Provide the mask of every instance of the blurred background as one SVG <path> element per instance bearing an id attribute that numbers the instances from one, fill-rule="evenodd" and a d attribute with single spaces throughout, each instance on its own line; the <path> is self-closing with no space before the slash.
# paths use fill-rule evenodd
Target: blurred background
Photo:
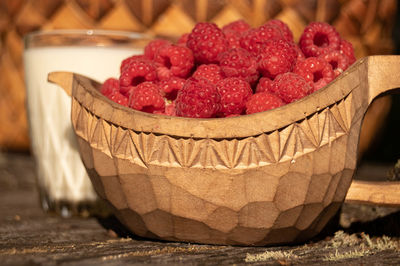
<path id="1" fill-rule="evenodd" d="M 86 28 L 123 30 L 149 33 L 174 38 L 190 31 L 197 21 L 211 21 L 221 26 L 238 19 L 243 19 L 253 26 L 259 26 L 271 18 L 279 19 L 288 24 L 297 40 L 307 24 L 312 21 L 325 21 L 335 26 L 342 36 L 353 44 L 357 58 L 375 54 L 400 54 L 400 41 L 399 2 L 395 0 L 242 0 L 93 0 L 0 0 L 0 152 L 17 152 L 30 153 L 29 133 L 25 103 L 25 92 L 22 56 L 23 52 L 23 35 L 36 30 Z M 368 110 L 362 127 L 359 152 L 361 160 L 395 163 L 400 157 L 400 99 L 397 94 L 378 98 Z"/>

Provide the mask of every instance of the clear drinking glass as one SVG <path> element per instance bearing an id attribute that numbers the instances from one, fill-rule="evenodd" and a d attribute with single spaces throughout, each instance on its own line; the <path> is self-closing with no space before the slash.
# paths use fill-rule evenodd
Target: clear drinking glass
<path id="1" fill-rule="evenodd" d="M 142 53 L 143 49 L 149 38 L 137 33 L 101 30 L 54 30 L 30 33 L 24 37 L 24 60 L 25 80 L 27 96 L 27 110 L 29 123 L 31 150 L 36 162 L 37 180 L 41 204 L 45 211 L 54 212 L 66 217 L 73 215 L 86 216 L 97 212 L 102 205 L 96 195 L 79 155 L 77 143 L 70 120 L 71 104 L 71 99 L 62 89 L 47 81 L 48 73 L 55 71 L 68 71 L 81 74 L 102 82 L 110 77 L 118 78 L 121 61 L 129 56 Z"/>

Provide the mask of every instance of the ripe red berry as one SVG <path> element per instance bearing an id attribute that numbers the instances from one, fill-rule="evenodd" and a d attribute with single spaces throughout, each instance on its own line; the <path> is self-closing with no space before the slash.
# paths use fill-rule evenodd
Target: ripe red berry
<path id="1" fill-rule="evenodd" d="M 350 65 L 352 65 L 356 60 L 356 58 L 354 54 L 354 49 L 352 43 L 343 39 L 342 38 L 340 45 L 340 52 L 348 58 L 349 64 Z"/>
<path id="2" fill-rule="evenodd" d="M 188 77 L 191 73 L 191 71 L 194 66 L 194 58 L 192 52 L 189 48 L 182 46 L 174 45 L 165 45 L 159 48 L 156 53 L 154 59 L 155 65 L 157 69 L 157 74 L 159 79 L 162 80 L 168 79 L 174 76 L 184 78 Z"/>
<path id="3" fill-rule="evenodd" d="M 125 59 L 121 62 L 120 69 L 120 73 L 122 73 L 133 61 L 140 60 L 147 60 L 147 57 L 146 57 L 142 54 L 138 55 L 133 55 Z"/>
<path id="4" fill-rule="evenodd" d="M 218 54 L 224 51 L 228 48 L 228 42 L 224 34 L 220 28 L 216 24 L 212 23 L 203 22 L 201 23 L 197 23 L 188 37 L 187 43 L 187 47 L 191 49 L 197 63 L 203 64 L 218 63 Z"/>
<path id="5" fill-rule="evenodd" d="M 313 87 L 313 91 L 318 90 L 326 85 L 334 79 L 335 75 L 333 71 L 332 66 L 327 62 L 321 58 L 313 57 L 309 57 L 302 61 L 298 61 L 293 71 L 294 73 L 298 74 L 304 78 L 308 82 L 311 87 Z"/>
<path id="6" fill-rule="evenodd" d="M 241 78 L 245 80 L 251 84 L 253 84 L 257 81 L 259 74 L 257 70 L 257 62 L 255 57 L 251 55 L 248 51 L 242 48 L 238 48 L 234 49 L 231 49 L 225 52 L 220 54 L 219 59 L 220 63 L 219 64 L 223 73 L 227 77 L 237 77 Z"/>
<path id="7" fill-rule="evenodd" d="M 249 30 L 251 27 L 247 22 L 242 19 L 239 19 L 227 24 L 222 27 L 222 31 L 225 33 L 231 31 L 233 31 L 239 33 L 243 33 Z"/>
<path id="8" fill-rule="evenodd" d="M 220 113 L 224 116 L 227 116 L 237 114 L 242 114 L 245 110 L 245 105 L 248 99 L 252 94 L 252 90 L 249 83 L 239 78 L 234 77 L 230 77 L 219 81 L 216 85 L 217 90 L 221 97 L 220 103 L 221 105 Z"/>
<path id="9" fill-rule="evenodd" d="M 215 64 L 202 64 L 201 66 L 200 64 L 192 75 L 193 78 L 199 79 L 203 78 L 214 84 L 223 79 L 224 77 L 223 73 L 220 66 Z"/>
<path id="10" fill-rule="evenodd" d="M 273 20 L 269 20 L 265 25 L 274 25 L 278 27 L 281 31 L 283 36 L 284 36 L 285 40 L 291 43 L 294 42 L 293 35 L 293 34 L 288 25 L 282 21 L 277 19 L 271 19 Z"/>
<path id="11" fill-rule="evenodd" d="M 169 79 L 160 81 L 158 84 L 161 91 L 167 100 L 175 100 L 177 95 L 177 92 L 181 89 L 182 89 L 185 83 L 185 80 L 181 78 L 176 77 L 172 77 Z"/>
<path id="12" fill-rule="evenodd" d="M 161 47 L 165 45 L 170 45 L 171 43 L 170 41 L 163 39 L 156 39 L 151 41 L 145 46 L 144 51 L 144 56 L 150 60 L 153 60 L 156 54 L 157 50 Z"/>
<path id="13" fill-rule="evenodd" d="M 100 91 L 102 94 L 111 100 L 115 102 L 124 106 L 128 106 L 128 98 L 120 93 L 119 88 L 119 82 L 117 79 L 113 78 L 108 78 L 102 85 Z"/>
<path id="14" fill-rule="evenodd" d="M 338 50 L 332 50 L 324 54 L 319 56 L 322 58 L 326 61 L 331 65 L 335 75 L 333 76 L 337 77 L 349 67 L 349 61 L 347 57 Z"/>
<path id="15" fill-rule="evenodd" d="M 220 96 L 216 88 L 216 86 L 205 79 L 201 79 L 189 78 L 182 89 L 178 91 L 178 94 L 175 102 L 176 106 L 176 112 L 177 116 L 199 118 L 210 118 L 216 116 L 220 109 Z"/>
<path id="16" fill-rule="evenodd" d="M 260 52 L 257 58 L 258 62 L 258 69 L 262 76 L 268 77 L 274 79 L 277 75 L 288 72 L 292 70 L 297 58 L 297 53 L 293 45 L 282 39 L 278 39 L 276 40 L 271 40 L 265 43 Z"/>
<path id="17" fill-rule="evenodd" d="M 157 77 L 156 69 L 152 61 L 146 60 L 133 60 L 121 73 L 119 80 L 120 82 L 120 92 L 125 95 L 128 95 L 129 90 L 143 82 L 148 81 L 156 81 Z"/>
<path id="18" fill-rule="evenodd" d="M 305 28 L 301 36 L 299 41 L 299 45 L 301 49 L 306 57 L 318 56 L 322 54 L 326 53 L 327 50 L 339 50 L 340 46 L 341 39 L 339 34 L 334 27 L 327 23 L 321 22 L 312 22 Z"/>
<path id="19" fill-rule="evenodd" d="M 262 77 L 258 82 L 256 88 L 256 93 L 261 92 L 267 91 L 268 92 L 275 93 L 273 92 L 273 88 L 272 86 L 273 82 L 270 78 L 266 77 Z"/>
<path id="20" fill-rule="evenodd" d="M 143 82 L 135 87 L 130 91 L 129 100 L 129 107 L 141 111 L 150 113 L 159 112 L 163 112 L 165 107 L 164 99 L 157 85 L 151 82 Z"/>
<path id="21" fill-rule="evenodd" d="M 271 93 L 267 92 L 262 92 L 254 94 L 253 94 L 246 103 L 246 114 L 251 114 L 264 111 L 270 110 L 284 105 L 285 103 L 277 96 Z"/>
<path id="22" fill-rule="evenodd" d="M 277 76 L 272 85 L 273 86 L 273 90 L 277 96 L 283 100 L 284 102 L 289 103 L 293 102 L 306 96 L 312 92 L 312 89 L 306 80 L 301 76 L 295 73 L 289 72 Z"/>
<path id="23" fill-rule="evenodd" d="M 281 31 L 278 26 L 272 25 L 264 25 L 257 28 L 253 28 L 244 33 L 240 39 L 240 43 L 241 47 L 245 49 L 255 56 L 258 55 L 261 49 L 267 41 L 271 40 L 280 39 L 284 39 L 283 35 Z"/>

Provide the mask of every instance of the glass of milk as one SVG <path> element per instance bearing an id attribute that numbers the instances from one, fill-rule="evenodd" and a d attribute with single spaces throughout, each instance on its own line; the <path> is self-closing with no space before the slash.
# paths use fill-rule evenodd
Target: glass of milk
<path id="1" fill-rule="evenodd" d="M 71 98 L 59 87 L 47 81 L 48 73 L 55 71 L 68 71 L 82 74 L 100 82 L 104 81 L 110 77 L 119 78 L 119 70 L 122 60 L 130 56 L 143 53 L 143 49 L 149 38 L 137 33 L 99 30 L 54 30 L 30 33 L 24 37 L 24 64 L 27 99 L 26 99 L 30 133 L 31 151 L 35 159 L 37 172 L 37 181 L 41 203 L 44 210 L 50 212 L 54 212 L 66 217 L 73 215 L 85 216 L 96 213 L 102 205 L 94 191 L 79 154 L 76 140 L 70 120 L 71 110 Z"/>

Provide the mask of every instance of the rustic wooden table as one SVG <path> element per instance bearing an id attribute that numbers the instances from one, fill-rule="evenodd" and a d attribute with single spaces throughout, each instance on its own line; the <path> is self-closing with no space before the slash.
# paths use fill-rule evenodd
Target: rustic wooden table
<path id="1" fill-rule="evenodd" d="M 114 217 L 100 218 L 93 217 L 87 218 L 63 218 L 43 212 L 39 203 L 35 182 L 35 167 L 32 157 L 28 154 L 20 154 L 0 152 L 0 265 L 100 265 L 142 264 L 195 265 L 234 265 L 250 264 L 263 265 L 290 264 L 315 265 L 334 264 L 369 265 L 400 264 L 400 209 L 344 204 L 336 223 L 332 224 L 322 236 L 309 242 L 298 245 L 273 247 L 240 247 L 204 245 L 155 241 L 129 235 Z M 362 166 L 356 177 L 384 175 L 389 168 L 368 165 Z"/>

